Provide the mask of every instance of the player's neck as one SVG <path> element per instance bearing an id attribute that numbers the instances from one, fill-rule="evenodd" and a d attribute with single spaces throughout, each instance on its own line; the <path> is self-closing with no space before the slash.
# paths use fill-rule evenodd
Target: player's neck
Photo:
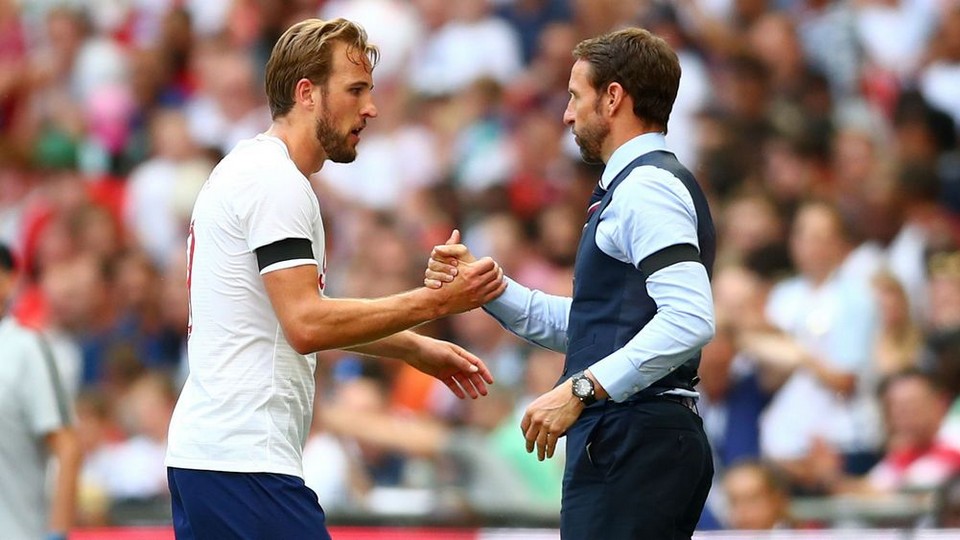
<path id="1" fill-rule="evenodd" d="M 326 159 L 326 155 L 316 138 L 315 129 L 309 122 L 296 122 L 287 117 L 282 117 L 274 120 L 271 126 L 264 134 L 275 137 L 283 141 L 293 162 L 299 171 L 307 178 L 319 171 Z"/>

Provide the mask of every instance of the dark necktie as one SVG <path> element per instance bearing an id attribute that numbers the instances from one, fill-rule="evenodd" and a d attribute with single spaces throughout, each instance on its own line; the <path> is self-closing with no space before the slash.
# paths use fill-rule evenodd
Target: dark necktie
<path id="1" fill-rule="evenodd" d="M 590 202 L 587 211 L 587 219 L 589 220 L 592 215 L 599 207 L 601 201 L 605 194 L 606 194 L 607 190 L 601 187 L 599 181 L 591 195 Z"/>

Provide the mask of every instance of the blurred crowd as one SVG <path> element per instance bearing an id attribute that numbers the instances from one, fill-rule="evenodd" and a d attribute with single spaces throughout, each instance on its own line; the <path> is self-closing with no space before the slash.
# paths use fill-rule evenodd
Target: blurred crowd
<path id="1" fill-rule="evenodd" d="M 871 496 L 934 492 L 960 471 L 960 334 L 960 0 L 0 0 L 0 242 L 12 246 L 26 274 L 11 308 L 21 323 L 44 331 L 75 404 L 85 459 L 81 479 L 81 524 L 94 525 L 136 520 L 141 503 L 167 504 L 164 448 L 169 416 L 186 372 L 185 235 L 194 198 L 213 166 L 235 143 L 267 129 L 270 119 L 263 90 L 263 68 L 274 42 L 290 24 L 307 17 L 345 17 L 361 23 L 381 50 L 374 95 L 380 114 L 365 130 L 356 163 L 327 165 L 311 179 L 320 202 L 328 237 L 328 296 L 374 297 L 420 286 L 429 250 L 459 227 L 474 254 L 493 256 L 516 281 L 556 294 L 572 293 L 572 265 L 589 195 L 602 169 L 583 162 L 563 121 L 572 49 L 579 40 L 624 26 L 642 25 L 666 39 L 679 55 L 683 74 L 666 141 L 705 187 L 718 229 L 718 262 L 713 274 L 718 335 L 703 353 L 700 409 L 714 448 L 718 472 L 702 528 L 822 527 L 790 517 L 791 496 Z M 518 422 L 526 403 L 556 383 L 564 357 L 524 344 L 478 310 L 420 327 L 420 331 L 458 342 L 488 362 L 497 380 L 489 398 L 459 403 L 443 385 L 396 361 L 364 359 L 340 352 L 320 353 L 315 427 L 304 455 L 306 479 L 330 515 L 556 516 L 563 456 L 541 464 L 524 452 Z"/>

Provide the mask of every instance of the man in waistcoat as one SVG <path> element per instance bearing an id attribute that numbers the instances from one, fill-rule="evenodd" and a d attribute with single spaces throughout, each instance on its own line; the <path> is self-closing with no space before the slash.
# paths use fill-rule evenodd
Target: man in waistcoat
<path id="1" fill-rule="evenodd" d="M 528 451 L 536 449 L 539 459 L 552 458 L 558 438 L 566 434 L 567 443 L 560 530 L 565 539 L 675 539 L 692 537 L 709 490 L 713 473 L 710 448 L 696 409 L 700 349 L 715 335 L 714 313 L 709 278 L 715 255 L 715 232 L 705 196 L 693 176 L 666 147 L 664 137 L 681 76 L 677 57 L 665 41 L 643 29 L 629 28 L 583 41 L 575 49 L 564 122 L 571 127 L 584 160 L 606 164 L 590 202 L 576 258 L 572 299 L 529 289 L 509 279 L 505 292 L 483 308 L 515 334 L 541 346 L 567 354 L 560 384 L 530 404 L 521 423 Z M 438 287 L 452 279 L 458 266 L 475 260 L 455 232 L 448 244 L 435 247 L 425 279 L 426 286 Z"/>

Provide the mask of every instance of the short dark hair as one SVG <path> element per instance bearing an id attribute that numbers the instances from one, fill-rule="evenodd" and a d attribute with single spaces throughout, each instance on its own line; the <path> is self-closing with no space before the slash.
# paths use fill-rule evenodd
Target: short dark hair
<path id="1" fill-rule="evenodd" d="M 666 132 L 670 114 L 678 92 L 681 70 L 677 55 L 663 39 L 642 28 L 631 27 L 582 41 L 574 49 L 573 54 L 575 58 L 589 63 L 591 67 L 591 84 L 600 93 L 612 82 L 619 83 L 633 100 L 633 112 L 637 117 L 661 127 Z"/>
<path id="2" fill-rule="evenodd" d="M 0 271 L 5 272 L 11 272 L 16 269 L 16 261 L 10 249 L 4 244 L 0 243 Z"/>

